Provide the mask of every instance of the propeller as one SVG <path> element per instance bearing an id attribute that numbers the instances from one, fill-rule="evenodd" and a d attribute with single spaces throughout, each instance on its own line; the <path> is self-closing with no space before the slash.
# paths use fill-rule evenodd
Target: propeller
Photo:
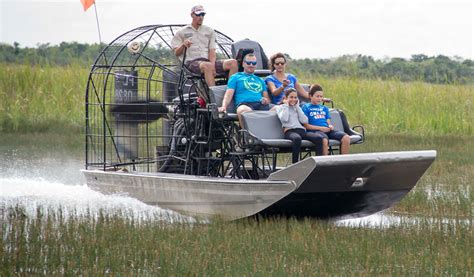
<path id="1" fill-rule="evenodd" d="M 113 114 L 117 121 L 127 121 L 131 122 L 142 123 L 151 122 L 159 119 L 167 115 L 169 110 L 165 105 L 159 102 L 148 101 L 144 100 L 138 100 L 129 102 L 113 104 L 110 109 L 110 113 Z"/>

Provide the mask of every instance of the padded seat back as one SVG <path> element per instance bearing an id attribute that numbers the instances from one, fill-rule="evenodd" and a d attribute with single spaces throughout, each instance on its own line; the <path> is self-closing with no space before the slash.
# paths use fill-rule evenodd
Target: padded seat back
<path id="1" fill-rule="evenodd" d="M 302 105 L 306 103 L 310 103 L 310 99 L 305 98 L 301 97 L 298 93 L 298 97 L 299 99 L 300 105 Z M 301 85 L 305 91 L 309 92 L 310 90 L 310 85 L 308 84 L 301 84 Z"/>
<path id="2" fill-rule="evenodd" d="M 281 122 L 278 117 L 276 113 L 272 111 L 253 111 L 253 112 L 242 113 L 242 118 L 244 127 L 251 135 L 260 140 L 265 139 L 284 139 L 284 135 Z"/>
<path id="3" fill-rule="evenodd" d="M 239 49 L 253 49 L 253 53 L 257 58 L 257 65 L 256 69 L 268 69 L 268 59 L 263 50 L 263 49 L 259 43 L 255 41 L 253 41 L 249 39 L 245 39 L 233 43 L 231 49 L 233 58 L 237 58 L 237 54 Z"/>
<path id="4" fill-rule="evenodd" d="M 364 138 L 363 139 L 363 135 L 356 132 L 350 128 L 346 118 L 344 114 L 341 110 L 334 109 L 330 109 L 331 121 L 332 125 L 334 126 L 334 130 L 344 132 L 350 136 L 350 143 L 353 144 L 362 143 Z M 339 145 L 339 142 L 335 142 L 335 144 Z"/>
<path id="5" fill-rule="evenodd" d="M 301 84 L 301 85 L 304 89 L 304 91 L 305 89 L 308 93 L 310 89 L 310 85 L 308 84 Z"/>
<path id="6" fill-rule="evenodd" d="M 218 107 L 221 107 L 227 86 L 225 85 L 221 85 L 219 86 L 215 86 L 209 87 L 209 94 L 210 102 L 213 103 L 217 104 Z M 233 98 L 227 108 L 227 113 L 236 113 L 236 108 L 233 100 Z"/>
<path id="7" fill-rule="evenodd" d="M 341 116 L 338 110 L 334 109 L 330 109 L 331 122 L 334 127 L 335 132 L 336 131 L 340 131 L 345 132 L 344 127 Z"/>

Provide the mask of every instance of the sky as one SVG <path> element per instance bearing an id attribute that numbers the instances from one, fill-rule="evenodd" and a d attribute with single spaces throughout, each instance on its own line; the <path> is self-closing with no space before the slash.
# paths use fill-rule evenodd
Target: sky
<path id="1" fill-rule="evenodd" d="M 293 0 L 241 0 L 237 1 L 211 0 L 191 1 L 187 0 L 95 0 L 101 33 L 102 41 L 108 43 L 118 36 L 130 30 L 143 25 L 162 24 L 191 23 L 190 10 L 193 5 L 203 4 L 207 12 L 204 23 L 236 40 L 247 38 L 258 41 L 262 46 L 268 56 L 276 52 L 288 53 L 292 58 L 330 58 L 348 54 L 356 54 L 369 55 L 379 59 L 396 57 L 407 58 L 414 54 L 425 54 L 429 56 L 443 55 L 470 59 L 474 59 L 474 17 L 474 1 L 470 0 Z M 0 42 L 12 44 L 16 41 L 22 46 L 34 47 L 41 43 L 59 44 L 64 41 L 68 42 L 95 43 L 99 42 L 95 10 L 93 6 L 85 12 L 79 0 L 0 0 Z"/>

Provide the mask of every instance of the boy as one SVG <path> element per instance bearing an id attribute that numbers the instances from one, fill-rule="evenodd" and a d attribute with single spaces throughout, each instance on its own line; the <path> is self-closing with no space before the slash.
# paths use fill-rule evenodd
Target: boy
<path id="1" fill-rule="evenodd" d="M 302 109 L 309 121 L 304 126 L 308 132 L 313 132 L 319 135 L 323 138 L 323 155 L 328 155 L 329 139 L 335 139 L 341 141 L 341 146 L 340 150 L 341 154 L 349 154 L 350 138 L 346 133 L 339 131 L 335 131 L 330 119 L 330 113 L 328 108 L 322 105 L 323 99 L 323 90 L 321 86 L 317 84 L 311 86 L 309 94 L 311 102 L 304 105 Z"/>

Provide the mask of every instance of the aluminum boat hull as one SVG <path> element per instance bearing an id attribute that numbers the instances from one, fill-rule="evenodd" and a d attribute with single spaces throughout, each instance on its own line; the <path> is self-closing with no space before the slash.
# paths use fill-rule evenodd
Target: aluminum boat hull
<path id="1" fill-rule="evenodd" d="M 208 218 L 217 216 L 227 220 L 232 220 L 257 214 L 268 216 L 285 216 L 331 218 L 346 218 L 366 216 L 392 207 L 412 189 L 437 156 L 435 151 L 415 151 L 338 155 L 319 157 L 311 157 L 273 173 L 266 180 L 250 180 L 208 177 L 161 173 L 125 173 L 94 170 L 84 170 L 88 185 L 92 188 L 107 194 L 114 193 L 124 193 L 150 205 L 155 205 L 189 215 Z"/>

